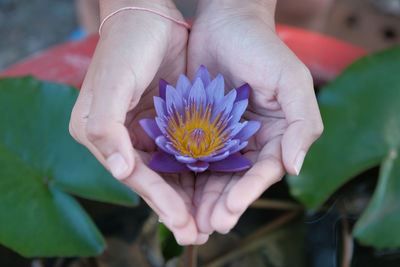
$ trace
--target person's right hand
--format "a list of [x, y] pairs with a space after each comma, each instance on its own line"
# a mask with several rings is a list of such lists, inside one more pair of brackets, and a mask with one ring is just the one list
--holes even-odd
[[[158, 82], [161, 77], [171, 82], [176, 82], [180, 73], [185, 73], [186, 61], [187, 29], [171, 21], [146, 11], [130, 10], [121, 12], [107, 20], [102, 30], [101, 36], [78, 98], [71, 115], [70, 133], [76, 140], [88, 148], [99, 161], [119, 180], [141, 196], [158, 215], [163, 222], [173, 233], [180, 244], [204, 243], [209, 235], [199, 234], [191, 212], [193, 212], [192, 201], [186, 192], [193, 180], [192, 174], [178, 175], [170, 175], [163, 178], [148, 167], [152, 154], [156, 149], [154, 141], [145, 134], [138, 122], [141, 118], [154, 118], [153, 96], [158, 94]], [[184, 20], [172, 1], [141, 0], [100, 1], [102, 18], [114, 11], [125, 6], [147, 7], [161, 12], [177, 19]]]

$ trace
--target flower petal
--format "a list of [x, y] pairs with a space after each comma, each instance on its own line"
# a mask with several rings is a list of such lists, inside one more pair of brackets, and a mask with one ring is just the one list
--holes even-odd
[[243, 85], [236, 89], [237, 93], [237, 96], [235, 102], [242, 101], [240, 100], [248, 99], [250, 94], [250, 88], [248, 84], [247, 83]]
[[186, 167], [186, 165], [179, 162], [174, 158], [174, 156], [168, 154], [161, 151], [157, 151], [159, 152], [156, 152], [152, 159], [150, 163], [150, 168], [151, 168], [156, 171], [174, 173], [178, 173], [191, 171]]
[[162, 149], [165, 152], [169, 154], [175, 155], [179, 154], [170, 146], [168, 146], [168, 140], [165, 136], [161, 135], [156, 138], [155, 141], [158, 147]]
[[248, 145], [248, 143], [249, 142], [245, 141], [243, 142], [237, 146], [234, 147], [229, 150], [230, 154], [234, 154], [234, 153], [238, 152]]
[[156, 110], [157, 116], [160, 116], [158, 117], [162, 118], [167, 115], [166, 110], [166, 104], [164, 100], [160, 97], [154, 96], [153, 98], [155, 110]]
[[144, 131], [148, 134], [147, 135], [153, 139], [155, 139], [159, 136], [163, 134], [162, 133], [159, 128], [155, 120], [151, 119], [141, 119], [139, 122], [139, 123]]
[[235, 124], [239, 122], [248, 105], [248, 100], [246, 99], [234, 103], [233, 108], [231, 113], [231, 117], [229, 123], [229, 125]]
[[223, 160], [211, 163], [209, 167], [209, 170], [213, 171], [224, 172], [233, 172], [242, 171], [249, 168], [251, 164], [249, 160], [238, 153], [234, 153], [236, 154], [231, 155]]
[[206, 88], [207, 101], [209, 105], [215, 102], [218, 103], [221, 101], [224, 95], [224, 88], [225, 90], [224, 79], [223, 77], [220, 73]]
[[228, 151], [223, 152], [225, 153], [215, 153], [215, 154], [204, 157], [199, 158], [199, 160], [207, 162], [213, 162], [218, 161], [224, 159], [230, 155], [230, 152]]
[[236, 98], [236, 90], [232, 90], [219, 102], [215, 102], [218, 103], [218, 104], [214, 106], [211, 117], [211, 121], [213, 122], [218, 115], [219, 114], [226, 115], [230, 113], [232, 109], [234, 101]]
[[200, 104], [203, 104], [203, 108], [205, 107], [206, 103], [206, 92], [205, 94], [204, 86], [202, 80], [198, 78], [199, 79], [196, 79], [190, 91], [189, 96], [189, 103], [195, 103], [199, 108]]
[[175, 155], [175, 158], [180, 162], [185, 164], [194, 163], [198, 160], [197, 159], [186, 156], [179, 155]]
[[170, 84], [163, 79], [160, 79], [159, 84], [159, 97], [161, 97], [164, 101], [166, 98], [166, 89], [167, 85], [168, 85]]
[[218, 154], [223, 153], [226, 151], [231, 150], [235, 147], [238, 146], [240, 141], [237, 139], [233, 140], [231, 140], [227, 141], [225, 145], [218, 153]]
[[182, 97], [178, 91], [173, 87], [169, 85], [167, 85], [166, 90], [166, 107], [169, 114], [174, 114], [174, 110], [176, 109], [181, 115], [183, 112], [183, 106]]
[[229, 136], [233, 137], [237, 135], [236, 134], [242, 130], [242, 128], [246, 126], [248, 122], [249, 121], [243, 121], [245, 122], [233, 124], [226, 129], [225, 131], [230, 131], [230, 132]]
[[253, 135], [258, 131], [261, 125], [261, 123], [257, 121], [248, 121], [247, 125], [235, 136], [234, 135], [234, 139], [238, 139], [242, 142], [246, 140]]
[[167, 134], [167, 132], [165, 128], [167, 127], [167, 123], [162, 119], [160, 117], [156, 117], [155, 120], [156, 123], [161, 132], [165, 135]]
[[187, 99], [191, 88], [192, 87], [192, 83], [190, 81], [185, 75], [181, 74], [179, 77], [178, 82], [177, 80], [176, 90], [179, 91], [184, 99]]
[[201, 161], [196, 161], [198, 162], [187, 164], [186, 166], [190, 169], [195, 172], [204, 172], [209, 167], [209, 163]]
[[207, 87], [210, 82], [210, 75], [207, 69], [204, 65], [201, 65], [194, 77], [193, 81], [196, 81], [196, 79], [200, 78], [203, 83], [204, 87]]

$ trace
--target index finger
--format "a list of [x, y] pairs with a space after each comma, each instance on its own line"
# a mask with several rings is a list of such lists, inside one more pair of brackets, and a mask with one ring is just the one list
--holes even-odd
[[127, 178], [121, 181], [122, 182], [140, 195], [145, 201], [158, 215], [163, 223], [173, 232], [178, 243], [182, 245], [193, 244], [196, 240], [198, 236], [197, 228], [193, 217], [180, 196], [163, 178], [145, 165], [139, 155], [135, 151], [135, 167], [131, 175]]

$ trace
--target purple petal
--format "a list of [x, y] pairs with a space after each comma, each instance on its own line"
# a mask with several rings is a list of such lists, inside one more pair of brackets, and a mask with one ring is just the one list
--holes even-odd
[[243, 127], [245, 127], [247, 125], [248, 121], [243, 121], [245, 122], [233, 124], [226, 129], [225, 131], [231, 131], [229, 135], [232, 137], [234, 137], [237, 133], [241, 131]]
[[155, 120], [158, 127], [163, 134], [166, 135], [167, 133], [165, 129], [167, 127], [167, 123], [162, 119], [160, 117], [156, 117]]
[[249, 144], [247, 143], [249, 142], [245, 141], [243, 142], [239, 145], [235, 147], [230, 149], [230, 154], [233, 154], [241, 150]]
[[178, 91], [173, 87], [169, 85], [167, 85], [166, 90], [166, 107], [169, 114], [174, 114], [174, 110], [176, 109], [181, 115], [183, 112], [183, 106], [182, 97]]
[[261, 123], [257, 121], [248, 121], [247, 125], [234, 137], [234, 139], [238, 139], [242, 142], [246, 140], [253, 135], [259, 130]]
[[144, 131], [146, 132], [148, 136], [155, 140], [157, 137], [162, 135], [162, 133], [159, 128], [154, 119], [141, 119], [139, 122], [139, 123]]
[[239, 145], [239, 140], [237, 139], [233, 140], [231, 140], [227, 141], [225, 145], [218, 153], [218, 154], [223, 153], [226, 151], [231, 150], [237, 146]]
[[222, 75], [220, 73], [206, 88], [207, 101], [209, 105], [210, 104], [214, 103], [214, 100], [217, 103], [219, 103], [222, 99], [224, 95], [224, 87], [225, 89], [224, 83], [224, 79]]
[[231, 114], [231, 118], [229, 122], [229, 125], [235, 124], [240, 121], [240, 120], [248, 105], [248, 100], [246, 99], [234, 103], [233, 108]]
[[209, 167], [209, 163], [200, 161], [197, 161], [197, 162], [185, 165], [188, 167], [188, 168], [195, 172], [204, 172]]
[[225, 159], [215, 162], [211, 163], [209, 167], [209, 170], [213, 171], [224, 172], [233, 172], [242, 171], [249, 168], [251, 164], [249, 160], [238, 153], [234, 153], [236, 154], [231, 155]]
[[207, 162], [213, 162], [218, 161], [224, 159], [230, 155], [230, 152], [228, 151], [223, 152], [225, 153], [215, 153], [215, 154], [204, 157], [199, 158], [199, 160]]
[[171, 142], [167, 142], [165, 147], [169, 150], [168, 151], [172, 152], [172, 154], [176, 156], [176, 155], [180, 155], [181, 154], [177, 151], [176, 150]]
[[204, 88], [203, 83], [200, 79], [196, 79], [190, 91], [189, 96], [189, 103], [196, 103], [199, 107], [201, 103], [202, 103], [204, 108], [206, 104], [206, 94]]
[[157, 171], [163, 172], [178, 173], [191, 171], [186, 167], [186, 165], [179, 162], [174, 158], [174, 156], [167, 154], [161, 151], [157, 152], [156, 152], [152, 159], [150, 163], [150, 168]]
[[207, 69], [204, 65], [201, 65], [194, 77], [193, 81], [196, 81], [196, 79], [200, 78], [203, 83], [204, 87], [207, 87], [210, 82], [210, 77], [209, 73]]
[[153, 98], [155, 110], [156, 110], [157, 116], [160, 116], [158, 117], [162, 118], [167, 115], [166, 110], [166, 104], [164, 100], [160, 97], [154, 96]]
[[170, 146], [168, 146], [168, 140], [165, 136], [161, 135], [156, 138], [155, 141], [159, 148], [161, 148], [164, 152], [174, 155], [178, 153]]
[[211, 121], [214, 121], [218, 114], [221, 114], [226, 115], [231, 112], [233, 105], [234, 101], [236, 98], [236, 90], [231, 90], [220, 102], [216, 102], [217, 104], [213, 110], [212, 113], [211, 117]]
[[247, 83], [243, 85], [236, 89], [237, 93], [237, 96], [235, 102], [242, 101], [240, 100], [248, 99], [250, 94], [250, 88], [248, 84]]
[[186, 156], [179, 155], [175, 155], [175, 158], [180, 162], [185, 164], [194, 163], [198, 160], [197, 159]]
[[185, 75], [181, 74], [179, 77], [176, 87], [176, 88], [181, 94], [184, 99], [187, 99], [192, 85], [190, 81]]
[[163, 79], [160, 79], [159, 84], [159, 97], [161, 97], [164, 101], [166, 98], [166, 89], [167, 85], [168, 85], [170, 84]]

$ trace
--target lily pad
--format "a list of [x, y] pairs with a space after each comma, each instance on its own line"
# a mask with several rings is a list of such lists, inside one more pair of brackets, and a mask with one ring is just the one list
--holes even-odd
[[85, 148], [73, 140], [68, 131], [69, 116], [78, 93], [74, 88], [58, 84], [40, 81], [30, 77], [23, 78], [8, 78], [0, 80], [0, 211], [0, 242], [25, 256], [61, 256], [94, 255], [100, 253], [105, 247], [104, 240], [92, 221], [73, 197], [68, 193], [95, 200], [134, 206], [138, 200], [137, 195], [114, 179]]
[[400, 46], [360, 59], [347, 69], [337, 78], [323, 89], [319, 95], [320, 108], [325, 127], [324, 133], [311, 148], [299, 177], [289, 176], [288, 181], [290, 185], [292, 194], [310, 209], [316, 209], [335, 191], [351, 179], [366, 170], [382, 163], [378, 186], [372, 200], [363, 216], [356, 226], [354, 234], [363, 244], [373, 245], [377, 247], [391, 247], [400, 246], [400, 207], [399, 203], [400, 187], [398, 180], [400, 163], [397, 159], [400, 141]]

